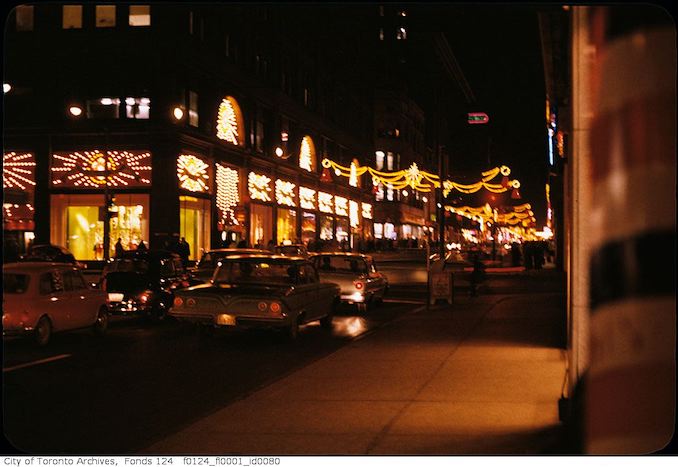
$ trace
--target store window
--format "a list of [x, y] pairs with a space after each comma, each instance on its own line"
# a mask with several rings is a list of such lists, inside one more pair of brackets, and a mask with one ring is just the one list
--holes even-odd
[[384, 238], [383, 237], [384, 229], [384, 225], [381, 223], [375, 223], [374, 226], [374, 237], [378, 239]]
[[149, 5], [130, 5], [129, 10], [129, 25], [134, 27], [141, 26], [150, 26], [151, 22], [150, 7]]
[[180, 236], [184, 237], [190, 248], [189, 260], [195, 260], [199, 258], [203, 250], [209, 249], [210, 227], [210, 201], [189, 196], [180, 196]]
[[272, 207], [256, 204], [251, 204], [250, 225], [250, 244], [253, 245], [267, 246], [269, 241], [272, 240], [273, 225], [272, 216]]
[[101, 28], [115, 27], [116, 23], [116, 5], [97, 5], [95, 10], [96, 12], [96, 27]]
[[326, 240], [328, 241], [334, 239], [334, 218], [331, 216], [320, 215], [320, 220], [319, 227], [320, 231], [319, 238], [322, 240]]
[[[51, 195], [51, 212], [53, 221], [51, 227], [51, 242], [65, 246], [79, 260], [102, 260], [104, 256], [103, 240], [104, 220], [104, 195], [76, 194], [74, 195]], [[144, 194], [115, 194], [110, 223], [110, 258], [115, 255], [114, 247], [119, 237], [125, 250], [134, 250], [143, 239], [148, 246], [149, 238], [148, 212], [149, 196]]]
[[120, 98], [104, 97], [98, 99], [88, 100], [86, 101], [87, 117], [89, 119], [115, 119], [119, 118]]
[[316, 215], [313, 213], [303, 212], [302, 216], [302, 226], [301, 239], [304, 244], [307, 244], [311, 241], [315, 242], [316, 234]]
[[277, 244], [281, 244], [287, 241], [294, 242], [298, 239], [297, 236], [296, 229], [297, 215], [296, 210], [282, 208], [278, 208], [277, 215]]
[[34, 7], [26, 5], [20, 5], [15, 8], [16, 26], [16, 31], [33, 31], [34, 27]]
[[338, 242], [349, 241], [350, 233], [349, 220], [345, 218], [337, 218], [336, 227], [336, 238]]
[[82, 5], [64, 5], [62, 8], [62, 29], [82, 29], [82, 13], [83, 9]]
[[146, 97], [128, 97], [125, 99], [126, 109], [126, 117], [130, 119], [149, 119], [150, 115], [150, 99]]

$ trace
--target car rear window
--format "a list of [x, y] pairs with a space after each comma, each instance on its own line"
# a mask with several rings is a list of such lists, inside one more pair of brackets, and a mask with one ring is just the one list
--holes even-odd
[[25, 274], [7, 273], [3, 273], [3, 289], [4, 293], [15, 294], [22, 294], [26, 292], [28, 287], [29, 281], [29, 276]]
[[214, 279], [216, 283], [230, 283], [234, 284], [247, 283], [293, 284], [297, 282], [300, 273], [297, 265], [287, 262], [249, 261], [225, 260], [217, 270]]
[[319, 272], [331, 272], [351, 274], [366, 274], [368, 270], [366, 262], [361, 258], [341, 256], [330, 256], [324, 255], [322, 256], [316, 256], [313, 260], [314, 264]]

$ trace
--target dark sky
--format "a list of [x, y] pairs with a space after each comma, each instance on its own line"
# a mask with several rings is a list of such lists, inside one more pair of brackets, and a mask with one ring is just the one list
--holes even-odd
[[[512, 176], [521, 181], [522, 202], [531, 202], [536, 217], [538, 230], [545, 222], [546, 215], [545, 186], [547, 172], [548, 152], [545, 117], [545, 92], [543, 66], [540, 44], [537, 11], [535, 7], [508, 5], [486, 5], [449, 6], [449, 28], [444, 32], [478, 102], [478, 109], [487, 112], [491, 119], [487, 126], [475, 125], [468, 129], [471, 144], [483, 146], [482, 155], [487, 156], [488, 142], [491, 167], [504, 164], [512, 168]], [[469, 147], [469, 153], [479, 155]], [[483, 166], [488, 166], [486, 156]]]

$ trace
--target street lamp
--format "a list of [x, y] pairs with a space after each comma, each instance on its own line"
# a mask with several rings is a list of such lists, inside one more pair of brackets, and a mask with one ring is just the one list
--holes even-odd
[[184, 110], [180, 107], [178, 106], [173, 108], [172, 114], [173, 116], [176, 121], [180, 121], [183, 119], [184, 115]]

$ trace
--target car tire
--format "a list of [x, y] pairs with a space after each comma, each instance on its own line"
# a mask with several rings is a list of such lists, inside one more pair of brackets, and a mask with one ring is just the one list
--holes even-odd
[[42, 347], [46, 346], [49, 342], [52, 334], [52, 325], [50, 320], [46, 316], [42, 316], [39, 320], [35, 328], [34, 333], [34, 338], [35, 342], [38, 346]]
[[300, 317], [298, 317], [286, 330], [286, 332], [288, 340], [292, 341], [296, 341], [297, 340], [299, 335]]
[[103, 306], [98, 312], [96, 320], [93, 326], [93, 330], [95, 334], [100, 336], [105, 334], [108, 328], [109, 321], [109, 317], [107, 309]]
[[327, 315], [320, 319], [320, 324], [322, 328], [328, 330], [332, 329], [333, 323], [333, 318], [336, 312], [337, 306], [337, 301], [335, 300], [332, 304], [329, 312]]

